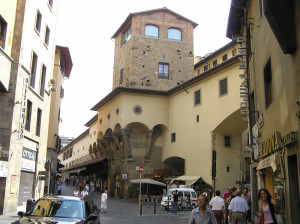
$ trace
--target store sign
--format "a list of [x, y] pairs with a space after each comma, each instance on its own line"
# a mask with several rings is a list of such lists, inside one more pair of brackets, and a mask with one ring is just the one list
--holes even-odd
[[265, 159], [261, 160], [258, 164], [258, 165], [256, 169], [259, 170], [264, 169], [268, 167], [271, 167], [274, 173], [275, 172], [278, 170], [277, 164], [277, 160], [278, 154], [274, 154]]
[[297, 137], [297, 133], [295, 132], [291, 132], [281, 138], [280, 133], [277, 131], [275, 131], [275, 132], [271, 134], [269, 138], [265, 139], [261, 144], [260, 142], [259, 148], [260, 158], [263, 158], [271, 154], [285, 146], [291, 143], [296, 141]]
[[36, 153], [36, 151], [31, 150], [27, 148], [23, 147], [22, 157], [21, 166], [21, 170], [25, 171], [34, 172], [35, 170]]
[[21, 103], [20, 114], [21, 114], [19, 124], [19, 130], [18, 134], [19, 139], [22, 139], [24, 136], [25, 121], [26, 117], [26, 110], [27, 96], [27, 92], [29, 83], [29, 79], [27, 78], [25, 78], [23, 82], [23, 90]]
[[248, 77], [247, 68], [247, 53], [246, 38], [244, 37], [238, 37], [236, 42], [240, 43], [240, 47], [238, 49], [238, 53], [241, 64], [239, 64], [239, 69], [243, 71], [243, 74], [238, 75], [240, 77], [242, 81], [240, 85], [240, 96], [242, 99], [242, 101], [240, 105], [241, 111], [241, 116], [244, 122], [247, 123], [249, 122], [250, 113], [249, 110], [249, 101], [248, 103], [249, 95]]

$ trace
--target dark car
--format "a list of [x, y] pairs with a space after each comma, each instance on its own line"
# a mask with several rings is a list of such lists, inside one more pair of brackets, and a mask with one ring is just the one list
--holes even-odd
[[100, 224], [100, 213], [98, 207], [90, 196], [86, 196], [82, 199], [77, 197], [67, 196], [44, 196], [33, 204], [28, 208], [26, 213], [22, 212], [18, 212], [20, 219], [11, 224], [29, 224], [33, 223], [54, 224], [64, 223], [73, 224]]

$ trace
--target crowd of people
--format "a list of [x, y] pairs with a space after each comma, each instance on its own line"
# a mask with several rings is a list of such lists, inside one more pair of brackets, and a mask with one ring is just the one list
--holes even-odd
[[[251, 194], [250, 190], [246, 188], [241, 191], [240, 189], [229, 187], [227, 191], [223, 195], [221, 198], [221, 192], [217, 190], [216, 192], [216, 196], [209, 201], [207, 195], [202, 194], [198, 196], [198, 207], [192, 211], [190, 219], [189, 224], [204, 224], [208, 223], [217, 224], [229, 224], [227, 223], [236, 224], [244, 224], [251, 223], [251, 214], [250, 210], [251, 206]], [[270, 193], [264, 188], [259, 190], [258, 194], [258, 198], [260, 201], [259, 215], [260, 215], [260, 222], [266, 224], [277, 224], [275, 213], [275, 208]]]

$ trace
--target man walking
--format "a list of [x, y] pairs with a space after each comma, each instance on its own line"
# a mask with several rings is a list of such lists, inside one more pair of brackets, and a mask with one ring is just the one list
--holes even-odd
[[174, 214], [177, 215], [178, 207], [178, 199], [179, 197], [178, 192], [176, 189], [173, 198], [174, 196]]
[[212, 198], [210, 202], [209, 203], [209, 208], [212, 209], [213, 212], [218, 224], [222, 224], [223, 217], [225, 218], [224, 206], [224, 201], [220, 196], [220, 192], [218, 189], [216, 192], [216, 196]]
[[229, 203], [230, 205], [229, 199], [231, 199], [232, 193], [232, 187], [228, 187], [228, 191], [224, 193], [223, 198], [225, 206], [225, 224], [228, 224], [228, 209]]
[[243, 193], [241, 197], [245, 199], [246, 200], [249, 207], [249, 211], [247, 213], [246, 220], [246, 224], [247, 224], [247, 223], [249, 219], [249, 223], [251, 223], [251, 198], [249, 194], [248, 195], [248, 190], [249, 189], [245, 188], [243, 189]]
[[229, 221], [233, 223], [231, 224], [245, 224], [246, 222], [246, 216], [249, 209], [249, 207], [246, 200], [245, 199], [241, 197], [241, 191], [239, 190], [238, 189], [235, 193], [236, 197], [233, 199], [231, 201], [228, 210], [229, 208]]

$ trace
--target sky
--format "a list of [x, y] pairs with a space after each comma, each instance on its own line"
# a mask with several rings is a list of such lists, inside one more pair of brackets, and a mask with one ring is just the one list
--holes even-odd
[[199, 25], [194, 29], [194, 56], [203, 56], [220, 48], [230, 42], [231, 40], [226, 37], [227, 24], [231, 0], [153, 0], [149, 1], [141, 0], [116, 0], [112, 1], [94, 0], [60, 0], [59, 3], [56, 37], [57, 44], [61, 46], [65, 46], [69, 48], [73, 64], [73, 68], [71, 72], [70, 78], [65, 80], [64, 85], [65, 93], [61, 108], [61, 119], [59, 135], [69, 137], [77, 137], [88, 129], [85, 124], [97, 114], [90, 109], [112, 91], [113, 66], [114, 56], [114, 40], [111, 38], [127, 17], [131, 13], [166, 7], [171, 10], [191, 20]]

